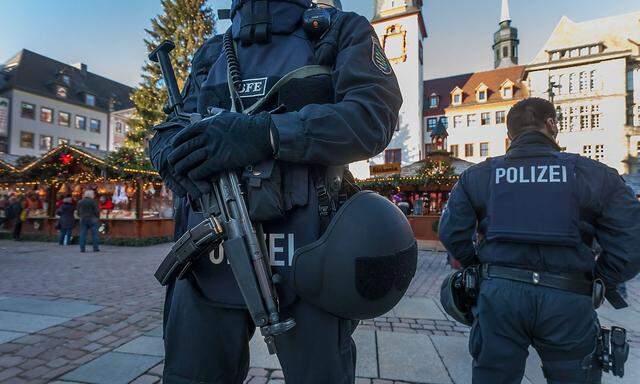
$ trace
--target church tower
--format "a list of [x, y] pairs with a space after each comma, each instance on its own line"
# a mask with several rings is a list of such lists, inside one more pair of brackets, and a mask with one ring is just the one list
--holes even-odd
[[[375, 0], [375, 15], [371, 22], [380, 40], [381, 45], [392, 66], [399, 83], [403, 99], [403, 104], [400, 110], [398, 127], [385, 153], [371, 160], [376, 164], [391, 163], [398, 163], [406, 165], [419, 160], [424, 157], [423, 149], [425, 141], [423, 130], [423, 41], [427, 37], [422, 11], [422, 0]], [[426, 138], [429, 143], [431, 138]]]
[[499, 30], [494, 33], [494, 42], [493, 46], [494, 54], [494, 67], [499, 68], [513, 66], [518, 64], [518, 48], [519, 42], [517, 29], [511, 26], [511, 21], [509, 9], [509, 4], [508, 0], [502, 0], [502, 5], [501, 16], [499, 24]]

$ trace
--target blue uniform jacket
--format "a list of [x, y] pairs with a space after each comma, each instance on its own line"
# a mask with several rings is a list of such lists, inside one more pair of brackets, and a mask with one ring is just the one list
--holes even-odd
[[[635, 276], [640, 270], [640, 205], [616, 170], [596, 161], [578, 156], [575, 166], [577, 199], [579, 206], [579, 225], [582, 242], [576, 247], [494, 241], [488, 241], [484, 238], [488, 223], [487, 215], [490, 196], [491, 160], [489, 159], [470, 168], [463, 173], [452, 191], [440, 221], [439, 237], [450, 254], [465, 266], [479, 263], [491, 263], [540, 271], [559, 272], [584, 272], [602, 278], [608, 287], [612, 287]], [[531, 132], [520, 135], [511, 145], [508, 152], [524, 155], [543, 152], [556, 153], [559, 149], [555, 142], [540, 132]], [[603, 249], [601, 256], [596, 261], [591, 247], [595, 237]], [[477, 228], [479, 242], [477, 252], [471, 239]], [[552, 209], [552, 207], [539, 207], [539, 209]], [[542, 227], [545, 223], [535, 223]]]

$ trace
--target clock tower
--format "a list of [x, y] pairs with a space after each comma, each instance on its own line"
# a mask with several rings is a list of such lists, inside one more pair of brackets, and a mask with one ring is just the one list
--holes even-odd
[[393, 153], [384, 153], [371, 160], [376, 164], [396, 162], [406, 165], [419, 160], [424, 157], [423, 151], [425, 140], [423, 126], [423, 41], [427, 37], [422, 11], [422, 0], [375, 0], [375, 13], [372, 24], [379, 38], [384, 51], [392, 66], [399, 83], [403, 99], [403, 104], [400, 110], [398, 125], [387, 150]]

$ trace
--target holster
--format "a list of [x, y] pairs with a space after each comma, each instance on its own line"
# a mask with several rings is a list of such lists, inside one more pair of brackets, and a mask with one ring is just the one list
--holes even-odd
[[612, 326], [611, 329], [603, 327], [601, 327], [597, 347], [598, 358], [602, 368], [603, 372], [611, 372], [614, 376], [623, 377], [624, 375], [624, 366], [628, 358], [629, 350], [629, 345], [626, 339], [626, 329], [620, 327]]

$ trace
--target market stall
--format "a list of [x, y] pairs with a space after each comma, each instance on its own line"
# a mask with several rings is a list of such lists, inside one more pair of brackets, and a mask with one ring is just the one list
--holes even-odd
[[56, 211], [65, 197], [71, 197], [74, 203], [80, 200], [86, 190], [94, 190], [100, 209], [100, 232], [106, 238], [157, 238], [170, 237], [173, 231], [172, 193], [163, 185], [157, 173], [151, 170], [137, 169], [114, 165], [112, 161], [107, 161], [108, 152], [64, 144], [51, 150], [38, 159], [13, 172], [12, 178], [0, 179], [0, 191], [21, 198], [28, 217], [23, 227], [24, 234], [56, 235]]
[[[372, 177], [357, 181], [362, 188], [373, 190], [393, 201], [407, 216], [418, 240], [437, 240], [437, 225], [442, 210], [448, 199], [449, 193], [460, 174], [472, 164], [466, 161], [453, 157], [445, 151], [435, 151], [430, 153], [422, 160], [403, 167], [377, 167], [381, 172], [372, 172]], [[377, 170], [372, 167], [372, 171]]]

